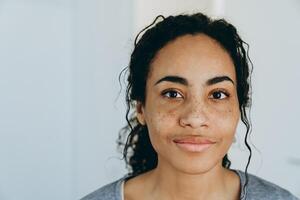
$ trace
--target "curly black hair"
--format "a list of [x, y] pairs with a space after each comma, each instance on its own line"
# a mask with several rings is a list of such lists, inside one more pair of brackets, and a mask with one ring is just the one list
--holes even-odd
[[[157, 153], [153, 148], [149, 138], [147, 126], [143, 125], [139, 123], [134, 112], [137, 102], [145, 103], [145, 91], [146, 83], [151, 63], [158, 51], [164, 47], [168, 43], [181, 36], [189, 34], [191, 35], [204, 34], [210, 37], [219, 43], [221, 47], [227, 51], [231, 58], [234, 64], [237, 80], [237, 90], [241, 120], [245, 125], [247, 129], [244, 142], [250, 152], [245, 172], [246, 174], [246, 186], [248, 182], [248, 176], [247, 171], [252, 154], [251, 148], [247, 142], [247, 138], [251, 131], [251, 123], [248, 117], [247, 111], [249, 111], [251, 106], [251, 78], [252, 68], [250, 69], [251, 60], [248, 55], [249, 45], [242, 40], [234, 26], [223, 19], [212, 19], [201, 13], [196, 13], [191, 15], [181, 15], [165, 17], [161, 15], [157, 16], [154, 22], [139, 32], [135, 39], [135, 45], [130, 60], [129, 66], [124, 69], [120, 74], [120, 78], [123, 72], [127, 70], [128, 74], [127, 80], [126, 99], [127, 106], [126, 119], [128, 124], [120, 131], [118, 141], [119, 147], [123, 148], [123, 157], [132, 176], [136, 176], [153, 169], [157, 166], [158, 160]], [[222, 166], [229, 170], [231, 163], [227, 154], [223, 157]], [[246, 52], [244, 45], [248, 48]], [[157, 22], [159, 18], [161, 21]]]

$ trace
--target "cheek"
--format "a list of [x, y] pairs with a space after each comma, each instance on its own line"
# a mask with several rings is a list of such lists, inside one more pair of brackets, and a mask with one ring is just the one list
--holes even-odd
[[168, 112], [160, 111], [156, 111], [146, 115], [146, 118], [148, 129], [151, 135], [155, 135], [160, 136], [166, 135], [168, 130], [169, 130], [174, 126], [174, 122], [175, 124], [177, 119], [175, 112], [170, 111]]
[[227, 153], [232, 144], [239, 118], [239, 113], [240, 112], [235, 109], [231, 108], [226, 108], [228, 109], [223, 109], [222, 112], [216, 111], [216, 115], [212, 115], [212, 121], [210, 121], [211, 128], [211, 132], [216, 135], [214, 136], [219, 139], [218, 149], [218, 153], [215, 154], [220, 156], [218, 157], [221, 159]]
[[156, 109], [158, 110], [152, 112], [148, 112], [146, 116], [145, 115], [150, 139], [153, 146], [156, 151], [159, 151], [160, 148], [166, 146], [170, 141], [168, 138], [173, 134], [175, 134], [171, 131], [175, 129], [173, 128], [176, 127], [177, 121], [177, 115], [174, 111], [170, 110], [166, 111], [161, 109], [162, 110]]
[[211, 123], [215, 123], [213, 125], [215, 128], [216, 133], [219, 133], [221, 137], [225, 140], [227, 140], [225, 139], [231, 140], [235, 133], [239, 118], [239, 111], [237, 107], [229, 107], [225, 108], [222, 108], [222, 110], [218, 109], [216, 109], [210, 113], [215, 113], [210, 116], [212, 116], [212, 120]]

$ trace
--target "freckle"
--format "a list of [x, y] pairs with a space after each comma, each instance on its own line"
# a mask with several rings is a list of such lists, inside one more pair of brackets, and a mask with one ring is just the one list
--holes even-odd
[[175, 111], [171, 111], [173, 110], [169, 111], [168, 112], [163, 114], [159, 113], [160, 114], [160, 118], [163, 119], [174, 118], [176, 116]]

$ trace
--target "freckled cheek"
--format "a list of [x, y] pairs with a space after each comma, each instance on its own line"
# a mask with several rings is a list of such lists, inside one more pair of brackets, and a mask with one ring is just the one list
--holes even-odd
[[176, 115], [172, 113], [165, 113], [160, 111], [158, 112], [157, 112], [147, 116], [148, 121], [147, 123], [149, 131], [153, 134], [167, 134], [165, 132], [171, 129], [176, 121]]
[[157, 111], [152, 114], [148, 115], [147, 116], [147, 125], [149, 132], [149, 134], [152, 144], [156, 150], [159, 148], [159, 144], [161, 143], [170, 142], [169, 138], [174, 134], [173, 131], [176, 126], [177, 120], [177, 114], [171, 111], [169, 112]]
[[223, 102], [225, 103], [207, 103], [207, 108], [211, 111], [209, 112], [213, 112], [221, 116], [225, 116], [225, 117], [229, 115], [233, 112], [234, 108], [235, 107], [228, 102]]
[[218, 115], [214, 115], [214, 118], [212, 118], [211, 125], [212, 132], [216, 134], [215, 136], [220, 139], [219, 140], [218, 147], [223, 157], [224, 152], [227, 152], [232, 144], [233, 138], [235, 134], [237, 125], [237, 117], [233, 114], [233, 110], [228, 109], [227, 112], [222, 112], [222, 114], [218, 113]]
[[224, 139], [228, 138], [229, 140], [235, 133], [236, 129], [239, 118], [239, 111], [235, 108], [228, 108], [227, 106], [226, 110], [224, 107], [222, 110], [217, 110], [210, 112], [212, 113], [211, 118], [215, 125], [216, 131], [224, 137]]

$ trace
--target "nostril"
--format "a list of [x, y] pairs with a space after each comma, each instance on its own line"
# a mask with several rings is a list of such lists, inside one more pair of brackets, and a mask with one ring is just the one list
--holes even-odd
[[180, 126], [184, 127], [189, 126], [193, 128], [199, 128], [197, 127], [207, 126], [208, 120], [206, 115], [202, 113], [188, 113], [186, 114], [181, 116], [179, 120], [179, 122]]

